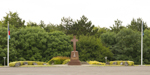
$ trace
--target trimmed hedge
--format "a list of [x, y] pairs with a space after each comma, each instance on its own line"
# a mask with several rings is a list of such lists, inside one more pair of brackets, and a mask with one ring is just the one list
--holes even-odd
[[10, 68], [11, 67], [14, 67], [17, 62], [13, 62], [9, 63]]
[[16, 63], [20, 63], [20, 66], [23, 65], [24, 62], [27, 62], [29, 66], [30, 65], [33, 65], [33, 63], [37, 63], [39, 65], [44, 65], [42, 64], [46, 63], [48, 66], [49, 64], [45, 62], [36, 61], [17, 61], [9, 63], [9, 64], [10, 67], [14, 67]]
[[62, 64], [64, 60], [65, 61], [67, 59], [69, 59], [69, 57], [65, 57], [57, 56], [58, 57], [53, 57], [52, 59], [48, 61], [49, 64], [53, 64], [51, 63], [56, 64]]
[[71, 59], [66, 59], [65, 62], [64, 60], [62, 64], [65, 64], [69, 62], [70, 60]]
[[134, 66], [134, 62], [132, 61], [114, 61], [110, 61], [110, 65], [113, 65], [114, 62], [117, 62], [117, 65], [120, 65], [121, 62], [123, 62], [123, 66], [125, 63], [126, 62], [130, 65], [128, 66]]
[[87, 63], [89, 63], [91, 65], [104, 65], [106, 64], [101, 62], [95, 61], [87, 61]]

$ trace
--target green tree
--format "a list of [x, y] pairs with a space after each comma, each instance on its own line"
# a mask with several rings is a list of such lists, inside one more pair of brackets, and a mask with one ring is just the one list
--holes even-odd
[[[98, 31], [93, 31], [94, 25], [92, 25], [92, 22], [87, 20], [89, 19], [83, 15], [80, 19], [81, 20], [78, 20], [74, 22], [73, 23], [72, 19], [64, 19], [61, 21], [65, 22], [66, 26], [65, 24], [66, 31], [67, 29], [67, 34], [71, 34], [76, 35], [78, 36], [83, 34], [84, 35], [90, 34], [93, 35]], [[70, 25], [70, 23], [71, 23], [71, 24]]]
[[122, 21], [117, 19], [118, 20], [113, 21], [115, 22], [115, 26], [114, 24], [112, 28], [110, 25], [111, 31], [112, 31], [116, 33], [117, 33], [122, 29], [126, 27], [122, 26]]
[[60, 26], [63, 31], [65, 31], [66, 35], [67, 33], [68, 35], [71, 28], [74, 23], [73, 19], [71, 17], [65, 18], [67, 17], [63, 17], [61, 20], [61, 22]]
[[95, 60], [99, 61], [103, 61], [104, 62], [105, 61], [104, 57], [107, 56], [110, 61], [113, 56], [112, 52], [107, 48], [104, 46], [103, 46], [100, 38], [96, 38], [93, 36], [80, 36], [79, 41], [77, 43], [77, 51], [79, 51], [79, 56], [81, 61]]
[[5, 14], [8, 14], [4, 17], [3, 18], [2, 22], [2, 26], [7, 27], [7, 22], [9, 21], [10, 26], [12, 26], [16, 28], [24, 27], [25, 25], [24, 26], [25, 20], [22, 20], [19, 16], [17, 12], [14, 12], [14, 13], [10, 11], [8, 11], [10, 12]]
[[[72, 47], [70, 43], [70, 37], [66, 35], [62, 32], [58, 31], [51, 32], [49, 33], [45, 31], [45, 30], [40, 27], [26, 27], [24, 28], [18, 29], [14, 29], [10, 28], [10, 33], [11, 31], [10, 37], [11, 35], [10, 44], [10, 62], [13, 61], [29, 60], [42, 61], [47, 61], [51, 59], [52, 57], [57, 56], [70, 56], [70, 52], [72, 51]], [[0, 60], [3, 60], [4, 55], [6, 58], [7, 48], [7, 28], [3, 27], [1, 27], [0, 30], [0, 49]], [[0, 61], [0, 64], [4, 62]]]
[[[133, 17], [133, 21], [132, 19], [131, 24], [130, 23], [127, 27], [133, 30], [141, 32], [142, 19], [140, 18], [139, 17], [136, 21]], [[148, 27], [145, 21], [143, 24], [143, 28], [146, 29], [148, 29]]]
[[117, 34], [113, 32], [105, 32], [107, 33], [103, 33], [100, 37], [104, 46], [109, 47], [111, 49], [117, 44], [116, 37]]
[[27, 23], [27, 27], [38, 27], [38, 24], [35, 22], [30, 21], [28, 22]]
[[2, 22], [0, 20], [0, 27], [2, 27]]
[[110, 31], [110, 29], [103, 27], [104, 28], [99, 27], [95, 27], [92, 29], [97, 31], [95, 34], [96, 37], [100, 37], [102, 34]]
[[61, 28], [57, 25], [55, 25], [51, 23], [49, 23], [45, 28], [44, 26], [44, 30], [47, 32], [60, 31], [61, 31]]
[[45, 25], [44, 21], [41, 20], [39, 25], [41, 28], [45, 28], [46, 27], [46, 23]]
[[144, 60], [143, 58], [144, 64], [150, 64], [150, 55], [149, 57], [150, 49], [150, 45], [149, 47], [150, 43], [150, 38], [149, 40], [150, 36], [150, 30], [145, 30], [144, 32], [143, 45], [143, 56]]
[[130, 29], [122, 29], [117, 35], [116, 37], [117, 43], [113, 49], [112, 48], [112, 52], [116, 55], [113, 57], [117, 60], [131, 60], [135, 62], [135, 64], [141, 63], [140, 62], [140, 48], [141, 50], [140, 45], [141, 47], [140, 42], [140, 33], [132, 30]]

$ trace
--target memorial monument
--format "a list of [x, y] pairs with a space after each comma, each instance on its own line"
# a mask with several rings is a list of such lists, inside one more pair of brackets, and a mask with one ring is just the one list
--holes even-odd
[[75, 38], [77, 37], [75, 35], [74, 37], [71, 41], [73, 42], [73, 51], [71, 53], [71, 59], [69, 63], [67, 64], [70, 65], [81, 65], [80, 60], [79, 62], [79, 58], [78, 51], [76, 51], [76, 42], [79, 40]]

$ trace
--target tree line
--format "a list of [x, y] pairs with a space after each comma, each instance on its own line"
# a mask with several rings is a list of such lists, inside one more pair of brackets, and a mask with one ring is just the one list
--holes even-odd
[[[81, 16], [79, 20], [74, 21], [72, 18], [68, 17], [64, 17], [61, 19], [61, 23], [55, 25], [51, 23], [50, 24], [46, 24], [41, 20], [39, 24], [36, 23], [31, 21], [27, 22], [27, 25], [25, 25], [25, 20], [22, 20], [19, 16], [17, 12], [11, 12], [5, 14], [7, 15], [0, 21], [0, 64], [3, 64], [3, 57], [6, 57], [7, 51], [7, 21], [9, 21], [10, 27], [10, 37], [11, 35], [10, 44], [10, 61], [32, 60], [33, 61], [49, 61], [52, 57], [59, 56], [65, 56], [70, 57], [70, 53], [73, 49], [71, 40], [73, 37], [73, 35], [76, 35], [79, 40], [77, 43], [77, 51], [79, 51], [79, 56], [81, 61], [95, 60], [103, 62], [105, 61], [104, 57], [107, 56], [109, 61], [114, 60], [130, 60], [135, 62], [135, 64], [140, 64], [141, 55], [140, 57], [141, 49], [141, 36], [141, 26], [142, 20], [141, 18], [135, 19], [132, 20], [131, 23], [126, 26], [123, 26], [121, 20], [115, 20], [113, 25], [109, 28], [101, 27], [97, 27], [90, 22], [86, 16]], [[149, 41], [150, 33], [150, 29], [147, 25], [145, 21], [144, 24], [144, 45], [143, 43], [144, 49], [143, 51], [144, 55], [144, 64], [149, 64], [150, 62], [150, 46], [149, 48], [150, 40]]]

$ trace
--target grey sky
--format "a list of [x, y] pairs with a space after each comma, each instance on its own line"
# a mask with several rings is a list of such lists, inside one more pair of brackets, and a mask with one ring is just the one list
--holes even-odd
[[38, 23], [42, 20], [47, 24], [50, 23], [56, 24], [60, 24], [61, 22], [61, 18], [64, 17], [69, 17], [69, 16], [75, 20], [80, 18], [83, 14], [84, 15], [89, 18], [88, 19], [92, 21], [92, 22], [95, 26], [106, 27], [112, 26], [114, 24], [114, 20], [118, 19], [122, 21], [123, 21], [123, 25], [125, 26], [130, 23], [133, 18], [137, 19], [139, 17], [143, 19], [148, 25], [150, 28], [150, 0], [0, 0], [0, 19], [3, 19], [4, 16], [6, 16], [6, 12], [12, 11], [13, 12], [18, 12], [19, 16], [27, 22], [30, 20], [30, 21]]

